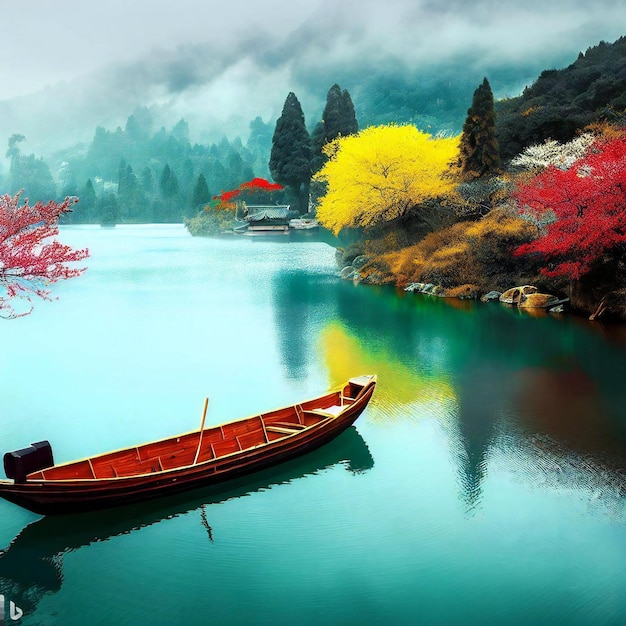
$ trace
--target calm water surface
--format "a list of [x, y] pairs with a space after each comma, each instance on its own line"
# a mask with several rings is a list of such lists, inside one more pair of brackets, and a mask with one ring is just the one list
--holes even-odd
[[333, 248], [321, 242], [192, 239], [181, 226], [127, 226], [113, 229], [66, 227], [62, 240], [91, 250], [87, 273], [54, 289], [60, 300], [37, 304], [31, 317], [0, 323], [0, 449], [5, 452], [47, 437], [59, 462], [198, 428], [205, 395], [211, 397], [207, 421], [217, 423], [310, 397], [356, 374], [377, 373], [380, 381], [373, 401], [354, 427], [321, 451], [223, 487], [98, 514], [45, 519], [0, 501], [0, 593], [15, 603], [24, 610], [23, 624], [47, 626], [245, 624], [507, 624], [624, 625], [626, 621], [626, 337], [615, 330], [571, 318], [534, 318], [495, 304], [463, 304], [341, 282], [336, 275]]

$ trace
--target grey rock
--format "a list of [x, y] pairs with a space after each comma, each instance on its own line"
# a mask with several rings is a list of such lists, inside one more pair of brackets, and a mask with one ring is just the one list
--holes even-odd
[[347, 266], [342, 269], [340, 273], [341, 278], [345, 280], [354, 280], [356, 276], [357, 277], [359, 276], [357, 271], [351, 266]]
[[355, 257], [352, 262], [352, 267], [357, 270], [361, 268], [368, 263], [370, 259], [365, 255], [360, 255], [356, 257]]
[[491, 291], [481, 297], [481, 301], [486, 302], [494, 301], [498, 301], [502, 293], [498, 291]]

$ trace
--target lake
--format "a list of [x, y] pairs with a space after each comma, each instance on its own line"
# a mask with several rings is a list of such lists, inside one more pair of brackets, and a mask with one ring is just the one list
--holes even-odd
[[354, 375], [376, 373], [379, 381], [374, 397], [356, 425], [328, 446], [299, 459], [224, 486], [97, 514], [42, 518], [2, 500], [0, 506], [0, 585], [9, 624], [9, 602], [23, 609], [22, 624], [47, 626], [120, 625], [260, 625], [445, 624], [624, 625], [626, 617], [626, 332], [574, 317], [531, 316], [499, 304], [453, 301], [340, 281], [331, 246], [315, 240], [275, 242], [259, 238], [194, 239], [179, 225], [62, 228], [62, 241], [91, 251], [84, 276], [53, 286], [54, 302], [36, 302], [32, 316], [1, 323], [1, 452], [49, 439], [58, 463], [198, 428], [206, 395], [210, 398], [207, 423], [215, 424], [312, 397]]

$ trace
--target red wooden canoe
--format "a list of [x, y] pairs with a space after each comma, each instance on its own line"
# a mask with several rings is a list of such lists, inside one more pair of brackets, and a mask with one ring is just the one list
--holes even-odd
[[376, 375], [353, 377], [341, 388], [313, 399], [265, 413], [165, 439], [54, 466], [48, 442], [33, 445], [32, 459], [44, 459], [39, 465], [28, 469], [28, 473], [19, 473], [20, 462], [27, 468], [31, 448], [5, 454], [5, 469], [8, 477], [15, 480], [0, 480], [0, 496], [33, 512], [46, 515], [82, 512], [112, 507], [137, 502], [217, 483], [271, 466], [311, 451], [330, 441], [355, 422], [370, 400], [376, 384]]

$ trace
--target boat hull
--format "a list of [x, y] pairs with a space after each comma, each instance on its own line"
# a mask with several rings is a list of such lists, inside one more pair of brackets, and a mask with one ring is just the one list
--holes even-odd
[[329, 418], [301, 432], [270, 442], [266, 445], [193, 465], [152, 474], [109, 479], [27, 481], [23, 484], [0, 480], [0, 497], [38, 514], [47, 515], [78, 513], [126, 505], [216, 484], [246, 475], [289, 460], [314, 450], [331, 441], [353, 424], [366, 407], [374, 391], [375, 378], [364, 388], [360, 398], [336, 418]]

